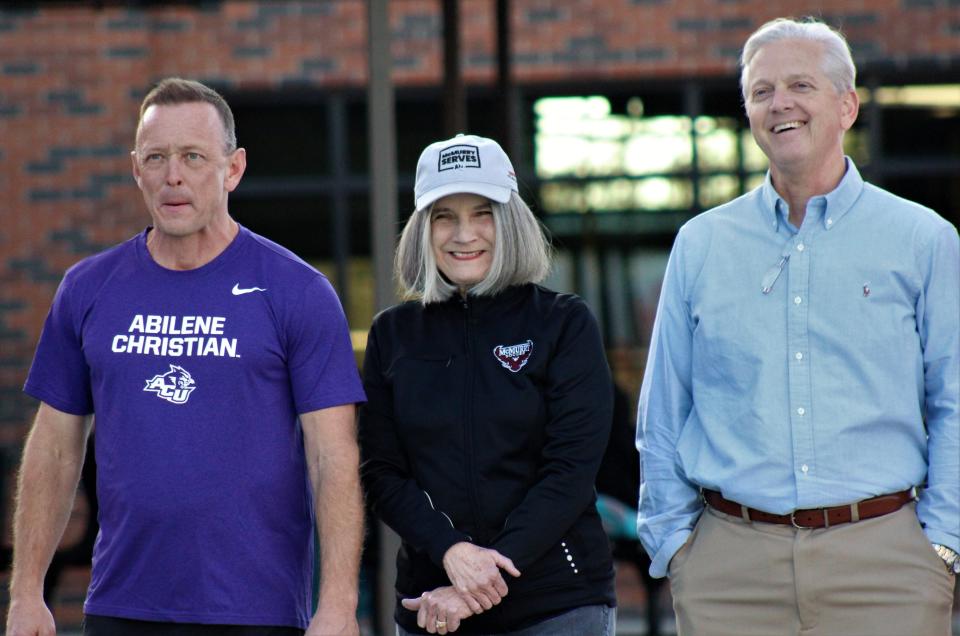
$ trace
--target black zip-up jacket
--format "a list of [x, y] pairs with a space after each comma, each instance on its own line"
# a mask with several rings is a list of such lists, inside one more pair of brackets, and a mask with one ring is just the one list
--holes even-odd
[[494, 297], [466, 297], [428, 305], [409, 301], [378, 314], [369, 334], [363, 372], [367, 401], [360, 412], [361, 475], [374, 510], [403, 540], [397, 559], [397, 622], [412, 633], [426, 633], [416, 626], [416, 614], [403, 608], [398, 601], [450, 583], [442, 567], [443, 554], [455, 543], [465, 541], [495, 549], [511, 559], [522, 574], [516, 579], [503, 572], [510, 592], [497, 607], [465, 620], [457, 633], [495, 633], [522, 628], [577, 607], [598, 604], [615, 605], [613, 570], [608, 541], [595, 508], [595, 478], [608, 440], [612, 416], [612, 383], [595, 319], [581, 299], [530, 284], [512, 287]]

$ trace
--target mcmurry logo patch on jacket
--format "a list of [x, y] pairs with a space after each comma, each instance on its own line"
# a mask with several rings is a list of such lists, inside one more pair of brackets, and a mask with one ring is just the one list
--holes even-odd
[[493, 350], [494, 355], [503, 367], [515, 373], [519, 371], [528, 361], [532, 352], [532, 340], [527, 340], [526, 342], [512, 345], [498, 345]]

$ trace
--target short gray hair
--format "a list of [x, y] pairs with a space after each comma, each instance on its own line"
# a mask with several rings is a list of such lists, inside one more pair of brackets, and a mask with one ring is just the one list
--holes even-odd
[[137, 132], [138, 139], [145, 111], [151, 106], [176, 105], [188, 103], [209, 103], [215, 108], [223, 126], [225, 154], [231, 154], [237, 147], [237, 142], [234, 116], [230, 107], [224, 98], [215, 90], [197, 81], [178, 77], [169, 77], [159, 81], [146, 95], [141, 104]]
[[799, 21], [788, 18], [778, 18], [764, 24], [749, 37], [744, 46], [740, 60], [741, 68], [740, 80], [742, 96], [747, 99], [747, 71], [754, 57], [763, 46], [782, 40], [799, 39], [821, 43], [824, 48], [822, 63], [822, 69], [833, 84], [839, 95], [855, 89], [856, 69], [847, 41], [839, 31], [811, 17]]
[[[491, 202], [496, 235], [491, 267], [484, 279], [469, 289], [468, 294], [479, 296], [492, 296], [513, 285], [539, 282], [545, 278], [550, 269], [550, 246], [542, 225], [519, 195], [513, 192], [508, 203]], [[412, 213], [402, 232], [395, 258], [395, 273], [405, 299], [421, 299], [424, 305], [447, 300], [457, 292], [458, 288], [443, 278], [438, 268], [432, 247], [431, 218], [432, 206]]]

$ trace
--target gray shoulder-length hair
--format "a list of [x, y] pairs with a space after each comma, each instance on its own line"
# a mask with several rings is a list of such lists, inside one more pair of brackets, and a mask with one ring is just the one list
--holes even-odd
[[822, 70], [832, 83], [839, 95], [855, 89], [856, 71], [848, 43], [841, 33], [828, 25], [811, 17], [801, 21], [785, 18], [778, 18], [764, 24], [749, 37], [744, 46], [741, 57], [741, 91], [745, 101], [747, 97], [747, 77], [749, 66], [754, 56], [764, 45], [783, 40], [798, 39], [817, 42], [823, 44]]
[[[513, 285], [539, 282], [545, 278], [550, 269], [550, 246], [542, 225], [519, 195], [514, 192], [507, 203], [491, 202], [496, 235], [491, 266], [485, 278], [467, 291], [472, 295], [494, 295]], [[438, 268], [432, 247], [431, 218], [431, 207], [415, 211], [408, 220], [402, 232], [395, 256], [395, 273], [405, 299], [421, 299], [424, 305], [447, 300], [458, 292], [458, 287], [443, 278]]]

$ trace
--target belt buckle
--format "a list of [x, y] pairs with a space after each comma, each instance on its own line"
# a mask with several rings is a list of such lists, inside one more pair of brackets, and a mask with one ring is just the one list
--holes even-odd
[[[807, 526], [799, 525], [796, 520], [796, 513], [801, 511], [795, 510], [790, 513], [790, 521], [794, 528], [799, 529], [816, 529], [816, 526]], [[827, 508], [817, 508], [823, 516], [824, 528], [828, 528], [830, 527]], [[810, 509], [802, 511], [805, 512], [810, 511], [808, 510]]]

